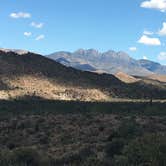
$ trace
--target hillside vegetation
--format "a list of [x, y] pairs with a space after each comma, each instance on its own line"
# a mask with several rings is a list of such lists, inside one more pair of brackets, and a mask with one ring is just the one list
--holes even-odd
[[104, 103], [74, 102], [54, 101], [32, 98], [25, 98], [20, 100], [10, 101], [0, 101], [0, 166], [7, 166], [11, 165], [16, 166], [62, 166], [66, 165], [77, 166], [95, 166], [93, 165], [102, 166], [127, 166], [131, 165], [136, 166], [140, 165], [155, 166], [165, 166], [166, 162], [165, 158], [166, 152], [166, 114], [165, 110], [166, 104], [158, 102], [151, 105], [149, 102], [143, 103], [127, 103], [123, 102], [119, 103]]

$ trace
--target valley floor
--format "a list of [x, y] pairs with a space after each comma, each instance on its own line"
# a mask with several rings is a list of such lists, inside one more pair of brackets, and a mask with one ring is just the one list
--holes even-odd
[[87, 102], [72, 102], [31, 99], [27, 100], [27, 99], [9, 101], [3, 100], [0, 101], [0, 166], [7, 166], [63, 166], [132, 166], [144, 165], [151, 166], [166, 166], [166, 102], [156, 102], [152, 103], [148, 101], [141, 102], [139, 101], [130, 102], [123, 101], [107, 103]]

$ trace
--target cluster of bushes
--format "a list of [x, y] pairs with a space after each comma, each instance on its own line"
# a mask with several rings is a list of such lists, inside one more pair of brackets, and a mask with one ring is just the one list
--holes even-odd
[[0, 153], [0, 166], [47, 166], [51, 165], [51, 159], [47, 156], [46, 155], [39, 152], [35, 149], [29, 148], [18, 148], [14, 150], [1, 150]]
[[114, 165], [117, 166], [127, 166], [131, 165], [136, 166], [165, 166], [166, 164], [166, 135], [160, 134], [147, 134], [142, 137], [138, 138], [137, 138], [124, 147], [121, 153], [121, 154], [115, 156], [114, 159]]
[[[114, 103], [64, 103], [58, 103], [50, 102], [42, 103], [30, 103], [35, 106], [35, 111], [32, 110], [31, 104], [26, 111], [22, 111], [24, 107], [21, 107], [29, 104], [22, 101], [14, 107], [15, 100], [13, 103], [13, 109], [17, 110], [18, 107], [21, 110], [15, 112], [3, 111], [0, 114], [0, 166], [84, 166], [162, 166], [166, 166], [166, 119], [163, 105], [159, 103], [151, 107], [145, 103], [126, 103], [126, 105]], [[139, 113], [140, 109], [140, 105], [142, 110], [147, 105], [148, 112], [144, 111]], [[7, 107], [5, 100], [4, 103], [0, 108]], [[149, 116], [153, 112], [159, 116]], [[50, 110], [46, 110], [48, 105]], [[156, 110], [157, 106], [159, 110]]]
[[109, 138], [109, 142], [106, 147], [106, 158], [107, 164], [110, 163], [114, 166], [131, 166], [129, 165], [136, 166], [165, 166], [166, 164], [166, 134], [164, 133], [145, 133], [144, 129], [139, 125], [132, 119], [129, 120], [125, 122], [125, 120], [120, 126]]

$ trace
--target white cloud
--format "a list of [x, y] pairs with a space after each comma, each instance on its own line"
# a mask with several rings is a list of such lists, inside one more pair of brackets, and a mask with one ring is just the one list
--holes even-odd
[[24, 32], [24, 36], [29, 37], [33, 34], [30, 32]]
[[10, 16], [12, 18], [18, 19], [19, 18], [30, 18], [32, 16], [30, 15], [32, 14], [23, 12], [19, 12], [17, 13], [11, 13]]
[[143, 56], [144, 61], [145, 60], [148, 60], [147, 56]]
[[130, 47], [129, 50], [135, 52], [133, 51], [137, 51], [137, 48], [135, 47]]
[[139, 39], [138, 43], [144, 44], [147, 45], [157, 46], [161, 45], [161, 43], [159, 39], [157, 38], [151, 38], [145, 35], [144, 35]]
[[166, 58], [166, 52], [161, 52], [158, 56], [158, 60], [163, 61], [164, 60], [165, 62]]
[[145, 35], [153, 35], [154, 33], [150, 31], [145, 30], [143, 33]]
[[35, 40], [39, 41], [40, 40], [44, 39], [46, 37], [44, 35], [41, 35], [37, 36]]
[[166, 22], [163, 22], [163, 27], [159, 30], [158, 34], [162, 36], [165, 36], [166, 34]]
[[40, 23], [32, 22], [31, 25], [32, 26], [36, 28], [42, 28], [44, 25], [44, 23]]
[[146, 8], [160, 10], [158, 11], [165, 12], [166, 10], [166, 0], [149, 0], [145, 1], [141, 3], [141, 7]]

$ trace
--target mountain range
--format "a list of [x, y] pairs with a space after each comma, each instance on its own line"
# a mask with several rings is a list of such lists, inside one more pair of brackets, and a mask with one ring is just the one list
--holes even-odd
[[[103, 73], [98, 73], [78, 70], [71, 67], [67, 67], [55, 61], [44, 56], [27, 51], [15, 50], [0, 50], [0, 99], [15, 99], [30, 96], [48, 99], [59, 100], [68, 100], [91, 101], [109, 101], [114, 98], [135, 99], [148, 99], [152, 97], [156, 99], [166, 99], [166, 87], [165, 83], [160, 82], [153, 79], [145, 79], [135, 78], [131, 76], [125, 75], [122, 73], [117, 77], [111, 74]], [[130, 80], [133, 80], [129, 83], [125, 83], [128, 81], [122, 81], [118, 78], [123, 78]], [[98, 54], [96, 52], [96, 57]], [[64, 61], [65, 63], [68, 61]], [[83, 66], [87, 67], [86, 65]]]
[[46, 56], [66, 66], [68, 66], [85, 71], [100, 72], [112, 74], [115, 74], [119, 72], [123, 72], [130, 75], [139, 76], [148, 76], [154, 74], [166, 75], [166, 66], [162, 65], [158, 63], [147, 60], [137, 60], [131, 57], [126, 53], [121, 51], [122, 52], [116, 52], [111, 50], [106, 52], [102, 53], [94, 49], [89, 49], [87, 50], [81, 49], [78, 50], [72, 53], [70, 52], [63, 52], [65, 51], [60, 52], [56, 52]]

